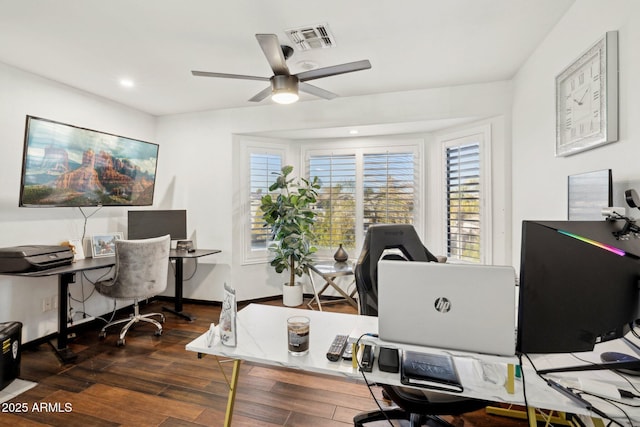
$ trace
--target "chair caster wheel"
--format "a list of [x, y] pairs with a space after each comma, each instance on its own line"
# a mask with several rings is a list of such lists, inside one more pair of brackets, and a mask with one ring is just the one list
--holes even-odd
[[125, 345], [125, 339], [118, 339], [116, 345], [119, 347], [121, 347]]
[[99, 339], [101, 339], [101, 340], [105, 338], [107, 334], [106, 331], [100, 331], [98, 337], [99, 335]]
[[159, 330], [155, 331], [155, 336], [161, 336], [162, 334], [162, 330]]

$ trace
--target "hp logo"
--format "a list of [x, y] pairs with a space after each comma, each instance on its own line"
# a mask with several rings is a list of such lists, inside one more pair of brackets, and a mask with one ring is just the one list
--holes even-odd
[[446, 313], [450, 311], [451, 309], [451, 301], [444, 297], [440, 297], [435, 300], [434, 306], [437, 311], [442, 313]]

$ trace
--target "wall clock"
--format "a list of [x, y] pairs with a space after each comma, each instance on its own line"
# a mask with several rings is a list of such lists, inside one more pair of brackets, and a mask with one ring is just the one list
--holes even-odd
[[566, 156], [618, 140], [618, 31], [610, 31], [573, 62], [556, 77], [556, 156]]

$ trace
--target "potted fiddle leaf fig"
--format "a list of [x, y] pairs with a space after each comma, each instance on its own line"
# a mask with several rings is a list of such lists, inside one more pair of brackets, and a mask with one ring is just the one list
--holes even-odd
[[318, 250], [313, 244], [315, 237], [313, 229], [316, 213], [311, 206], [316, 202], [320, 186], [317, 176], [311, 181], [304, 178], [292, 178], [293, 166], [283, 166], [275, 181], [269, 188], [269, 193], [278, 192], [277, 197], [267, 193], [261, 199], [261, 209], [265, 226], [270, 228], [272, 242], [268, 249], [274, 254], [270, 264], [278, 274], [288, 270], [289, 280], [283, 287], [283, 304], [291, 306], [302, 305], [302, 286], [296, 282], [296, 276], [301, 276], [308, 272], [308, 266], [311, 262], [311, 256]]

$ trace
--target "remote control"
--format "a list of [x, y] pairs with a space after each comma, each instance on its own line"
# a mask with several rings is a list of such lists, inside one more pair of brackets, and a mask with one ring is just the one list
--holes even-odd
[[349, 338], [342, 354], [342, 358], [346, 360], [352, 360], [352, 357], [353, 345], [356, 341], [356, 339], [354, 338]]
[[348, 340], [348, 335], [336, 335], [329, 349], [326, 354], [328, 360], [333, 361], [339, 361], [343, 353]]

